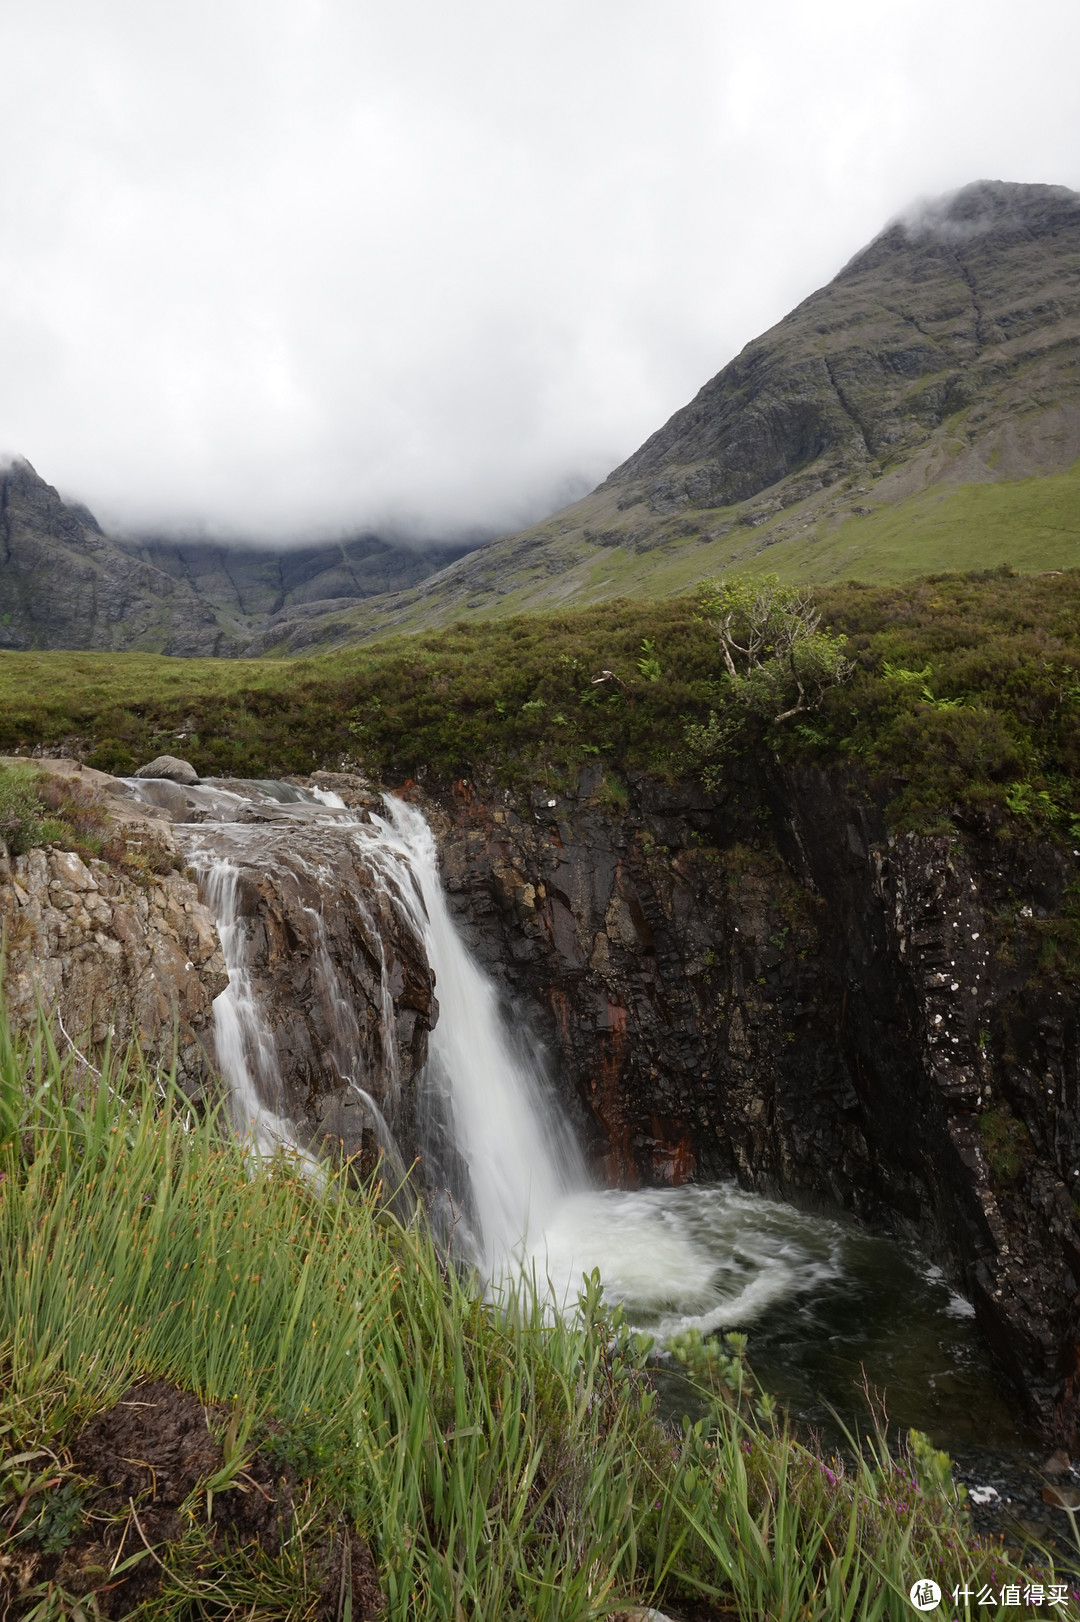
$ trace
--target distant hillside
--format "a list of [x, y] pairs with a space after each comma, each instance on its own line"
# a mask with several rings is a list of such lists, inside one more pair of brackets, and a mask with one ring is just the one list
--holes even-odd
[[21, 458], [0, 469], [0, 648], [138, 650], [178, 655], [235, 656], [259, 651], [263, 639], [275, 642], [369, 598], [411, 586], [467, 553], [468, 544], [394, 545], [369, 532], [333, 543], [309, 544], [287, 549], [165, 537], [110, 538], [86, 507], [66, 502]]
[[736, 357], [594, 492], [530, 530], [495, 542], [407, 592], [338, 617], [330, 639], [341, 641], [560, 604], [679, 592], [706, 575], [734, 569], [816, 581], [850, 578], [899, 580], [930, 571], [1011, 564], [1027, 571], [1080, 564], [1080, 195], [1062, 187], [979, 182], [893, 222], [832, 280]]
[[682, 592], [705, 576], [733, 571], [772, 572], [798, 581], [901, 580], [932, 572], [1011, 565], [1027, 572], [1080, 565], [1080, 196], [1064, 187], [980, 182], [897, 219], [822, 288], [745, 349], [591, 494], [532, 528], [472, 550], [435, 543], [408, 550], [367, 534], [334, 544], [278, 552], [199, 541], [109, 539], [85, 509], [65, 505], [25, 461], [0, 471], [0, 647], [101, 648], [226, 655], [285, 654], [534, 609]]

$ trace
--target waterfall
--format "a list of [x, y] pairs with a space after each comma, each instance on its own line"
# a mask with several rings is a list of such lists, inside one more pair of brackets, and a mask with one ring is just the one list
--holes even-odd
[[[943, 1362], [962, 1383], [981, 1354], [956, 1312], [972, 1310], [903, 1252], [846, 1224], [804, 1213], [725, 1184], [629, 1191], [594, 1187], [551, 1090], [540, 1055], [471, 954], [451, 917], [439, 878], [435, 840], [420, 810], [386, 796], [384, 815], [361, 820], [332, 795], [269, 782], [180, 786], [152, 781], [131, 784], [131, 793], [168, 812], [217, 924], [230, 982], [214, 1003], [215, 1042], [234, 1129], [257, 1156], [285, 1154], [320, 1185], [322, 1166], [287, 1113], [297, 1078], [284, 1076], [274, 1033], [287, 1045], [292, 1010], [278, 1002], [273, 1027], [258, 991], [259, 924], [250, 905], [243, 916], [241, 890], [266, 878], [271, 907], [288, 894], [308, 988], [310, 1035], [319, 1042], [320, 1075], [360, 1105], [382, 1149], [390, 1195], [407, 1174], [390, 1122], [417, 1133], [434, 1213], [457, 1253], [473, 1264], [493, 1295], [522, 1268], [533, 1276], [554, 1312], [573, 1311], [584, 1274], [598, 1267], [609, 1299], [622, 1303], [630, 1324], [652, 1335], [660, 1354], [675, 1335], [755, 1325], [752, 1358], [766, 1385], [822, 1425], [830, 1421], [824, 1399], [845, 1410], [860, 1362], [889, 1377], [911, 1424], [938, 1425], [934, 1393]], [[401, 942], [408, 935], [419, 944], [434, 975], [439, 1008], [415, 1096], [418, 1121], [401, 1120], [415, 1100], [403, 1083], [396, 1032], [401, 1000]], [[347, 884], [351, 914], [371, 966], [363, 1003], [336, 953], [344, 936], [329, 927]], [[978, 1389], [980, 1410], [997, 1401], [988, 1377]]]
[[285, 1152], [303, 1171], [319, 1177], [318, 1161], [296, 1142], [291, 1123], [279, 1113], [283, 1084], [274, 1047], [254, 993], [238, 905], [239, 869], [222, 856], [213, 856], [201, 866], [200, 883], [207, 903], [215, 917], [230, 982], [213, 1003], [216, 1057], [228, 1087], [228, 1106], [236, 1134], [259, 1156]]
[[[230, 980], [214, 1004], [215, 1042], [235, 1129], [258, 1155], [287, 1151], [309, 1172], [318, 1167], [285, 1114], [283, 1079], [274, 1040], [250, 972], [253, 940], [239, 912], [240, 861], [291, 886], [301, 877], [318, 900], [296, 908], [309, 922], [308, 951], [324, 1014], [323, 1058], [364, 1107], [396, 1186], [406, 1178], [404, 1162], [373, 1087], [392, 1111], [401, 1099], [393, 999], [385, 945], [375, 916], [388, 906], [418, 943], [433, 970], [439, 1007], [417, 1096], [417, 1132], [436, 1223], [452, 1246], [492, 1285], [524, 1266], [560, 1311], [573, 1306], [584, 1273], [599, 1265], [609, 1291], [662, 1339], [689, 1326], [707, 1330], [747, 1319], [781, 1298], [819, 1283], [834, 1271], [834, 1233], [798, 1236], [770, 1204], [728, 1189], [599, 1190], [593, 1186], [537, 1053], [509, 1023], [494, 984], [475, 961], [451, 918], [439, 876], [434, 836], [419, 809], [385, 795], [385, 814], [362, 822], [330, 794], [308, 794], [288, 784], [234, 783], [185, 788], [188, 815], [199, 820], [175, 829], [199, 875], [202, 892], [216, 919]], [[324, 909], [332, 903], [343, 847], [352, 847], [369, 877], [369, 892], [351, 897], [378, 966], [378, 1076], [361, 1073], [365, 1047], [357, 1014], [331, 952]], [[132, 785], [139, 796], [177, 811], [178, 790], [152, 782]]]
[[513, 1044], [494, 986], [470, 955], [450, 916], [438, 872], [435, 840], [421, 811], [387, 795], [387, 819], [372, 819], [386, 840], [409, 864], [418, 891], [412, 899], [412, 919], [435, 974], [440, 1013], [431, 1038], [424, 1087], [428, 1149], [441, 1164], [439, 1137], [446, 1131], [455, 1160], [464, 1167], [468, 1186], [458, 1191], [457, 1234], [486, 1278], [500, 1273], [512, 1258], [528, 1257], [568, 1194], [589, 1186], [583, 1160], [560, 1113], [549, 1096], [542, 1064]]
[[[421, 811], [386, 795], [386, 816], [360, 821], [333, 795], [266, 781], [199, 785], [178, 792], [172, 784], [132, 780], [134, 793], [177, 814], [183, 801], [191, 821], [176, 826], [219, 930], [230, 983], [214, 1004], [215, 1044], [235, 1129], [258, 1155], [287, 1150], [308, 1168], [318, 1163], [299, 1143], [285, 1112], [283, 1080], [271, 1030], [253, 984], [250, 959], [253, 943], [239, 910], [240, 859], [251, 865], [253, 845], [265, 870], [304, 878], [318, 894], [318, 904], [299, 906], [309, 921], [311, 962], [327, 1014], [324, 1056], [366, 1109], [393, 1178], [404, 1179], [406, 1169], [383, 1111], [397, 1108], [401, 1087], [388, 961], [375, 915], [379, 898], [391, 907], [423, 949], [435, 978], [439, 1010], [418, 1092], [418, 1137], [441, 1225], [457, 1250], [490, 1280], [536, 1252], [565, 1198], [589, 1187], [582, 1157], [551, 1094], [540, 1058], [510, 1032], [494, 985], [473, 960], [450, 916], [438, 873], [435, 841]], [[333, 959], [323, 909], [336, 882], [328, 842], [353, 845], [370, 873], [375, 892], [350, 898], [366, 927], [379, 976], [380, 1109], [371, 1093], [376, 1080], [359, 1071], [364, 1046], [355, 1009]]]

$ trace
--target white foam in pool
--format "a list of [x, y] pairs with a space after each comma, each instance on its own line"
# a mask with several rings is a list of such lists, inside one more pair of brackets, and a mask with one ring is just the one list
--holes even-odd
[[650, 1333], [659, 1345], [694, 1327], [705, 1333], [751, 1323], [777, 1301], [815, 1288], [840, 1275], [841, 1231], [837, 1225], [723, 1184], [631, 1192], [614, 1190], [579, 1193], [563, 1201], [526, 1255], [539, 1280], [546, 1280], [556, 1310], [571, 1308], [582, 1285], [582, 1276], [598, 1267], [608, 1299], [622, 1303], [629, 1323]]

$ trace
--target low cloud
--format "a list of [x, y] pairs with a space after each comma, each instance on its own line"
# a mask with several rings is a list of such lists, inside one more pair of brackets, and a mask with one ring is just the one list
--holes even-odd
[[673, 0], [661, 19], [652, 0], [556, 0], [541, 9], [431, 0], [357, 7], [342, 0], [194, 0], [180, 8], [38, 0], [0, 22], [6, 86], [0, 132], [8, 163], [0, 173], [0, 441], [119, 529], [208, 527], [289, 541], [371, 526], [428, 535], [518, 528], [599, 481], [733, 354], [839, 268], [910, 196], [935, 195], [987, 173], [1080, 186], [1080, 106], [1073, 84], [1080, 16], [1067, 0], [1032, 0], [1021, 36], [999, 0], [940, 7], [912, 0], [899, 31], [891, 14], [856, 0], [781, 1], [749, 15], [702, 0]]

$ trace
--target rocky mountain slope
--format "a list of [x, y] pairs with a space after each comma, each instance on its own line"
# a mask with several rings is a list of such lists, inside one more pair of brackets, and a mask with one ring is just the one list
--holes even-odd
[[281, 549], [159, 537], [131, 540], [107, 535], [87, 508], [66, 502], [21, 458], [0, 469], [0, 648], [142, 650], [182, 656], [237, 656], [255, 653], [293, 633], [317, 643], [320, 623], [371, 596], [404, 589], [463, 555], [468, 544], [393, 545], [367, 532], [338, 542]]
[[533, 528], [469, 551], [440, 544], [404, 550], [367, 534], [336, 544], [280, 552], [157, 538], [128, 543], [107, 538], [87, 510], [65, 505], [24, 461], [0, 471], [0, 647], [103, 648], [236, 656], [297, 652], [480, 617], [630, 595], [662, 596], [684, 591], [702, 577], [735, 569], [803, 580], [900, 579], [941, 570], [1011, 564], [1024, 570], [1080, 564], [1080, 195], [1060, 186], [979, 182], [895, 220], [830, 282], [748, 346], [591, 494]]
[[632, 595], [664, 596], [731, 568], [805, 580], [906, 578], [921, 573], [1010, 563], [1025, 569], [1064, 568], [1080, 562], [1080, 195], [1063, 187], [979, 182], [892, 223], [827, 284], [745, 349], [591, 494], [541, 524], [488, 546], [411, 590], [348, 614], [333, 633], [338, 640], [443, 624], [463, 615], [482, 616]]

